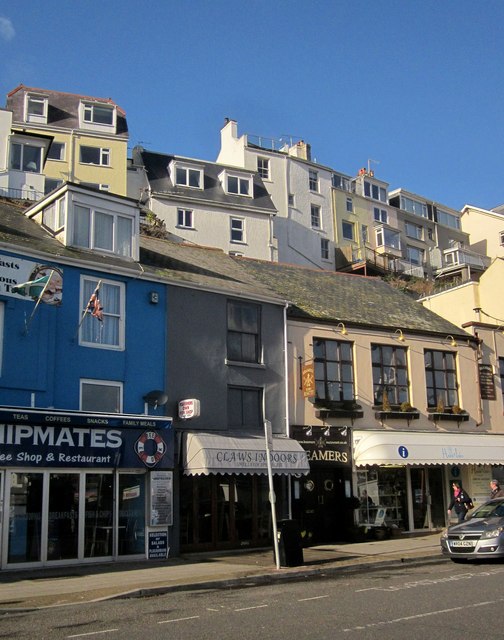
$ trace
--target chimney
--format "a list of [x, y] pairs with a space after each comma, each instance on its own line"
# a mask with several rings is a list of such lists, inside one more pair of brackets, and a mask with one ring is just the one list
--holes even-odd
[[311, 162], [311, 145], [310, 145], [302, 140], [289, 148], [289, 155], [303, 159]]

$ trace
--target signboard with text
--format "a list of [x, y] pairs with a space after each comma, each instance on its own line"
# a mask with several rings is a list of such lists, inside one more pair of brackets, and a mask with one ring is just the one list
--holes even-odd
[[93, 414], [80, 412], [42, 411], [20, 408], [0, 410], [0, 467], [17, 466], [119, 468], [136, 468], [144, 466], [150, 469], [171, 469], [174, 464], [174, 437], [171, 418], [120, 414]]

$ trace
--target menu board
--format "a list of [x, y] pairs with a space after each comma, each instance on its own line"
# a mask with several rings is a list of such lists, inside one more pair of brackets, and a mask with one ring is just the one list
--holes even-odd
[[169, 526], [173, 524], [173, 471], [152, 471], [150, 475], [151, 496], [150, 507], [150, 526]]

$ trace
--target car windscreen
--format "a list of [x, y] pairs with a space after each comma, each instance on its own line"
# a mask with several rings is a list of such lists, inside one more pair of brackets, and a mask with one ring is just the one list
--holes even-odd
[[471, 517], [474, 518], [502, 517], [504, 516], [504, 503], [501, 502], [497, 504], [493, 503], [488, 503], [481, 506], [476, 509], [473, 513]]

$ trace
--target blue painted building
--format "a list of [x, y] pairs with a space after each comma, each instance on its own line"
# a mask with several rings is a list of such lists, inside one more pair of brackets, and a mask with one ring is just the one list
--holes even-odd
[[67, 183], [30, 208], [8, 201], [0, 201], [0, 328], [1, 334], [0, 419], [0, 495], [6, 516], [1, 524], [1, 568], [78, 563], [129, 557], [166, 557], [172, 518], [172, 486], [174, 459], [174, 437], [171, 418], [165, 417], [166, 287], [154, 274], [148, 277], [139, 262], [139, 211], [133, 200]]

